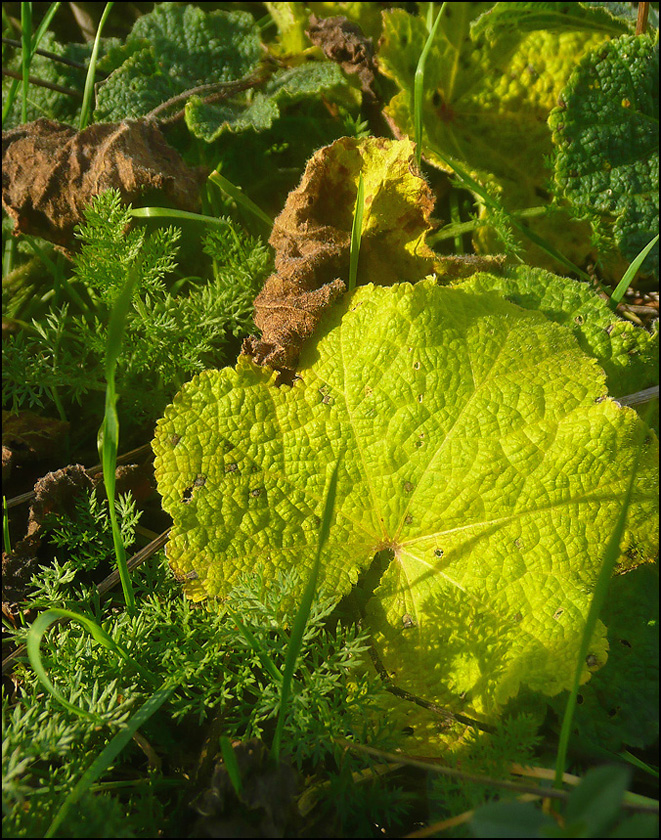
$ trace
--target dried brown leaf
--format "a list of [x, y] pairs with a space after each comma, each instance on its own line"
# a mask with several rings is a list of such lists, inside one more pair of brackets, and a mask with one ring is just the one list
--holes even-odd
[[432, 226], [430, 220], [434, 199], [430, 188], [417, 171], [413, 161], [414, 146], [409, 140], [393, 141], [383, 138], [358, 139], [345, 137], [318, 151], [309, 161], [299, 186], [290, 193], [284, 209], [277, 218], [269, 241], [276, 251], [275, 263], [276, 273], [269, 277], [255, 301], [255, 324], [262, 332], [262, 338], [251, 337], [244, 342], [243, 351], [256, 362], [283, 371], [293, 372], [304, 340], [312, 335], [322, 315], [346, 289], [343, 279], [348, 277], [351, 233], [359, 176], [364, 178], [364, 213], [357, 283], [370, 282], [386, 285], [403, 281], [415, 282], [440, 267], [439, 260], [425, 242], [425, 236]]
[[93, 197], [110, 188], [117, 189], [126, 203], [148, 198], [145, 192], [159, 191], [159, 204], [165, 200], [181, 210], [198, 210], [200, 185], [204, 177], [203, 171], [190, 169], [165, 139], [156, 122], [129, 119], [118, 124], [95, 124], [78, 133], [70, 126], [47, 119], [40, 119], [3, 133], [2, 203], [6, 211], [15, 222], [14, 232], [38, 235], [64, 248], [71, 248], [74, 226], [83, 221], [83, 211]]
[[311, 13], [309, 20], [309, 28], [305, 31], [313, 45], [320, 47], [328, 58], [338, 63], [345, 73], [357, 75], [364, 95], [367, 101], [375, 101], [377, 97], [374, 87], [376, 69], [374, 59], [374, 50], [371, 38], [366, 38], [360, 27], [343, 16], [338, 16], [320, 19]]

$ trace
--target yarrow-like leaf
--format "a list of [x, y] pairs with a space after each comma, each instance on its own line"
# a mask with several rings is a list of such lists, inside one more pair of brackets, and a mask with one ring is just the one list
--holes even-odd
[[[634, 412], [607, 398], [602, 369], [580, 350], [569, 330], [493, 295], [440, 287], [428, 280], [415, 285], [362, 286], [331, 310], [304, 349], [293, 386], [275, 387], [275, 374], [240, 357], [236, 369], [203, 372], [184, 387], [158, 424], [154, 444], [159, 491], [174, 522], [167, 554], [176, 572], [198, 576], [186, 584], [187, 594], [197, 600], [226, 596], [235, 581], [260, 561], [271, 575], [296, 565], [305, 582], [314, 559], [327, 465], [342, 453], [333, 525], [322, 555], [323, 587], [341, 597], [349, 593], [380, 551], [387, 561], [364, 592], [366, 619], [387, 669], [402, 688], [453, 706], [492, 716], [523, 685], [551, 695], [571, 685], [581, 634], [604, 547], [621, 504], [634, 457], [647, 428]], [[655, 438], [647, 440], [630, 510], [620, 566], [634, 566], [653, 556], [656, 541]], [[591, 643], [584, 679], [607, 660], [605, 628], [600, 624]]]

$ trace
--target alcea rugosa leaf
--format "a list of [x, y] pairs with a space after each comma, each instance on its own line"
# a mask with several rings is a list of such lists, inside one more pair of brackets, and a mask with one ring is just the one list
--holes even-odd
[[[621, 503], [638, 439], [645, 429], [635, 412], [605, 398], [604, 374], [595, 361], [582, 353], [570, 331], [493, 294], [474, 294], [424, 281], [414, 285], [362, 286], [331, 310], [303, 351], [293, 387], [276, 387], [275, 375], [241, 357], [236, 368], [204, 372], [184, 387], [158, 424], [154, 445], [157, 477], [164, 507], [175, 520], [167, 555], [178, 573], [196, 572], [199, 578], [185, 585], [190, 597], [225, 596], [239, 576], [259, 561], [272, 573], [297, 565], [305, 582], [314, 557], [327, 466], [342, 451], [333, 526], [323, 553], [320, 582], [339, 599], [348, 593], [379, 550], [391, 549], [392, 558], [367, 602], [367, 620], [386, 666], [401, 687], [441, 702], [463, 704], [475, 712], [493, 713], [523, 685], [552, 695], [570, 684], [580, 637], [604, 546]], [[633, 566], [652, 556], [656, 539], [655, 442], [648, 442], [631, 507], [622, 564]], [[591, 643], [591, 669], [605, 662], [607, 646], [603, 624]]]

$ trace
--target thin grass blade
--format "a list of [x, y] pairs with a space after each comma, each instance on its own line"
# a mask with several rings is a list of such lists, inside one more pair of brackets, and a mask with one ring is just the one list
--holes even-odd
[[3, 495], [3, 551], [7, 554], [11, 554], [11, 546], [7, 501], [6, 496]]
[[631, 501], [634, 485], [643, 448], [643, 442], [641, 439], [633, 465], [629, 481], [620, 512], [605, 550], [601, 567], [594, 590], [585, 625], [575, 671], [572, 689], [568, 698], [560, 733], [553, 786], [559, 789], [562, 785], [562, 779], [565, 769], [574, 712], [576, 707], [581, 675], [598, 618], [606, 599], [611, 578], [620, 554], [620, 545], [625, 529], [628, 511]]
[[262, 648], [252, 633], [243, 623], [237, 614], [230, 607], [225, 604], [225, 608], [235, 623], [239, 631], [244, 637], [250, 646], [259, 657], [265, 670], [276, 683], [282, 682], [282, 675], [277, 669], [273, 661]]
[[[41, 41], [51, 22], [54, 15], [62, 2], [55, 2], [50, 6], [31, 40], [30, 49], [30, 64]], [[4, 101], [2, 113], [2, 120], [3, 124], [13, 105], [19, 85], [19, 80], [15, 79], [12, 82]]]
[[[415, 154], [416, 163], [419, 169], [421, 162], [423, 137], [422, 118], [422, 112], [424, 85], [424, 79], [425, 67], [430, 50], [446, 5], [444, 1], [435, 20], [419, 58], [414, 79], [414, 137], [416, 145]], [[433, 13], [430, 4], [429, 15], [430, 20]]]
[[237, 760], [236, 755], [232, 747], [230, 740], [227, 736], [222, 736], [219, 740], [221, 753], [225, 767], [227, 771], [234, 789], [238, 797], [240, 797], [242, 788], [241, 781], [241, 777]]
[[122, 541], [115, 508], [115, 473], [119, 436], [119, 424], [116, 406], [115, 370], [121, 349], [126, 325], [126, 321], [134, 290], [138, 280], [138, 271], [134, 267], [129, 270], [127, 282], [117, 298], [110, 317], [106, 350], [105, 369], [107, 382], [104, 419], [99, 430], [97, 442], [108, 501], [114, 548], [124, 596], [128, 611], [132, 613], [135, 608], [135, 600], [127, 564], [127, 555]]
[[360, 248], [362, 233], [362, 228], [364, 209], [364, 185], [362, 172], [360, 172], [357, 190], [357, 194], [352, 227], [350, 250], [350, 265], [348, 291], [355, 289]]
[[21, 73], [22, 77], [21, 88], [22, 93], [21, 108], [21, 123], [27, 123], [27, 107], [29, 83], [29, 73], [32, 56], [32, 2], [23, 2], [20, 4], [21, 14], [21, 42], [22, 46], [21, 65]]
[[79, 131], [85, 130], [89, 122], [91, 114], [91, 104], [96, 76], [96, 67], [100, 43], [101, 34], [106, 21], [114, 4], [113, 2], [107, 2], [98, 26], [88, 68], [84, 90], [79, 123]]
[[659, 234], [657, 234], [641, 251], [631, 263], [620, 281], [612, 293], [609, 302], [610, 306], [614, 310], [621, 301], [626, 291], [631, 284], [637, 272], [650, 251], [659, 240]]
[[182, 220], [195, 221], [211, 225], [223, 227], [228, 227], [228, 222], [224, 219], [216, 218], [206, 215], [180, 210], [175, 208], [157, 207], [145, 207], [133, 209], [129, 212], [133, 217], [140, 218], [173, 218]]
[[114, 641], [99, 625], [84, 615], [66, 609], [56, 608], [41, 613], [32, 624], [28, 632], [26, 640], [26, 647], [31, 666], [40, 681], [48, 692], [63, 706], [79, 716], [89, 718], [99, 725], [104, 721], [99, 717], [68, 702], [54, 686], [50, 680], [43, 665], [40, 650], [41, 639], [50, 626], [61, 619], [69, 619], [79, 622], [95, 641], [109, 649], [134, 668], [147, 680], [152, 684], [156, 681], [156, 677], [133, 659], [123, 646]]
[[209, 175], [208, 179], [236, 201], [236, 203], [254, 215], [270, 229], [273, 227], [273, 221], [270, 217], [236, 186], [218, 172], [215, 171]]
[[286, 656], [281, 688], [279, 713], [271, 751], [274, 758], [279, 759], [280, 747], [289, 698], [291, 693], [292, 679], [300, 652], [305, 631], [316, 589], [322, 550], [329, 534], [334, 511], [338, 474], [341, 457], [340, 453], [328, 481], [321, 523], [319, 531], [316, 554], [309, 580], [304, 591], [299, 609], [295, 617]]
[[44, 836], [48, 838], [53, 837], [71, 809], [90, 788], [98, 778], [102, 776], [125, 747], [138, 729], [148, 721], [170, 696], [175, 689], [177, 685], [170, 685], [166, 682], [147, 700], [126, 725], [107, 745], [86, 771], [65, 799]]

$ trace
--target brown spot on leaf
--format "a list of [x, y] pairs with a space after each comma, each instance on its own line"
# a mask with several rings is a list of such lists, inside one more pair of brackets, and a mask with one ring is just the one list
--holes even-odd
[[38, 235], [66, 249], [73, 246], [73, 227], [83, 221], [83, 210], [93, 197], [110, 188], [118, 189], [124, 202], [136, 202], [147, 191], [160, 191], [159, 202], [166, 200], [178, 208], [191, 211], [198, 210], [200, 186], [204, 176], [203, 171], [190, 169], [166, 140], [156, 123], [143, 120], [127, 120], [117, 124], [95, 124], [78, 133], [70, 126], [43, 118], [3, 133], [2, 203], [5, 209], [15, 222], [14, 232]]

